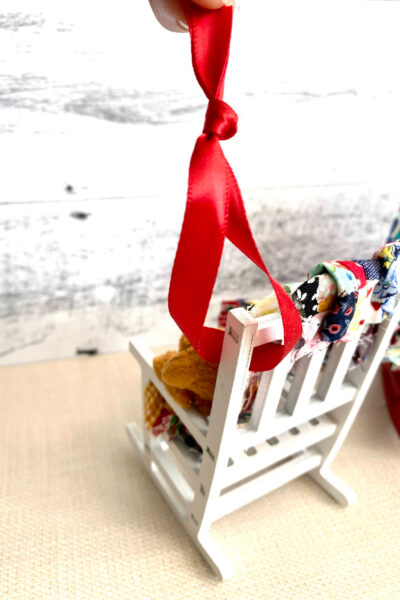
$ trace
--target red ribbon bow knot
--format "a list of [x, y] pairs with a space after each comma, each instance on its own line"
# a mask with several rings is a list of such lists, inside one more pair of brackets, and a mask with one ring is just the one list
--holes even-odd
[[222, 100], [216, 99], [211, 99], [209, 102], [205, 117], [203, 133], [216, 135], [221, 140], [225, 140], [229, 139], [235, 135], [237, 131], [238, 117], [237, 113], [227, 103]]

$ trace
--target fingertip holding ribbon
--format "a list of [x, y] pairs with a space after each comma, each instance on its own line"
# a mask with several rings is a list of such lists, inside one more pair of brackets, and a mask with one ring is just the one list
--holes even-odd
[[[182, 8], [180, 0], [149, 0], [150, 5], [156, 18], [163, 27], [170, 31], [181, 33], [188, 32], [189, 28], [186, 19], [185, 14]], [[234, 0], [190, 0], [195, 4], [206, 9], [218, 9], [227, 6], [234, 6]]]

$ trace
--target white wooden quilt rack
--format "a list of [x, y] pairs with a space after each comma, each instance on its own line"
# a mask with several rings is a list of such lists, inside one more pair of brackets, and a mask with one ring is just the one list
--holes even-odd
[[[358, 412], [379, 365], [400, 315], [399, 301], [393, 315], [380, 323], [367, 363], [349, 370], [362, 328], [351, 342], [334, 344], [327, 350], [320, 350], [297, 361], [291, 370], [288, 357], [274, 369], [262, 374], [250, 421], [245, 426], [237, 426], [249, 364], [253, 348], [267, 341], [282, 340], [282, 324], [279, 314], [254, 319], [242, 307], [229, 311], [211, 413], [208, 421], [192, 409], [184, 409], [174, 401], [153, 370], [153, 353], [139, 341], [131, 340], [130, 349], [142, 368], [142, 392], [149, 381], [153, 383], [191, 433], [203, 450], [201, 462], [184, 443], [161, 436], [155, 438], [143, 425], [129, 424], [127, 430], [139, 451], [143, 463], [174, 512], [215, 573], [224, 579], [233, 575], [232, 566], [210, 535], [210, 526], [216, 520], [292, 480], [306, 473], [341, 504], [348, 505], [356, 501], [355, 493], [331, 472], [330, 467]], [[366, 312], [371, 306], [366, 302]]]

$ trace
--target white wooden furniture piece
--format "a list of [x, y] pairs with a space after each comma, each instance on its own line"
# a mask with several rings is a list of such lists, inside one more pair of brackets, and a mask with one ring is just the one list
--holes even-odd
[[[318, 351], [296, 362], [291, 370], [288, 357], [273, 370], [262, 374], [250, 421], [245, 426], [237, 426], [252, 349], [263, 342], [282, 339], [282, 324], [279, 314], [254, 319], [241, 307], [229, 312], [211, 413], [208, 421], [192, 409], [184, 409], [176, 403], [153, 372], [153, 353], [137, 341], [131, 340], [130, 349], [142, 368], [142, 391], [151, 380], [203, 449], [201, 458], [197, 459], [195, 454], [179, 441], [154, 436], [142, 425], [131, 424], [126, 427], [140, 453], [143, 463], [190, 536], [214, 571], [225, 580], [233, 574], [233, 567], [210, 536], [210, 526], [214, 521], [303, 474], [308, 474], [336, 500], [345, 506], [357, 500], [354, 492], [331, 472], [330, 467], [354, 420], [380, 363], [400, 314], [398, 302], [393, 316], [381, 322], [367, 363], [349, 370], [362, 328], [353, 342], [333, 344], [328, 350]], [[371, 306], [366, 303], [366, 312]]]

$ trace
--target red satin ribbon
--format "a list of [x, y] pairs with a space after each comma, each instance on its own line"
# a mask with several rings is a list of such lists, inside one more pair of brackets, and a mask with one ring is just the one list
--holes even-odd
[[366, 284], [366, 277], [365, 272], [362, 266], [353, 261], [336, 261], [340, 264], [351, 271], [354, 275], [360, 282], [360, 288], [364, 287]]
[[204, 325], [218, 270], [226, 237], [267, 275], [275, 291], [281, 312], [284, 330], [284, 344], [269, 343], [254, 349], [250, 367], [254, 371], [271, 370], [289, 353], [301, 336], [302, 330], [300, 317], [293, 303], [281, 286], [269, 273], [258, 250], [249, 225], [242, 197], [235, 177], [221, 149], [220, 140], [228, 139], [236, 133], [238, 117], [231, 107], [223, 101], [223, 89], [229, 53], [233, 9], [228, 7], [217, 10], [204, 10], [188, 0], [184, 0], [183, 5], [190, 31], [193, 67], [198, 81], [209, 101], [203, 132], [197, 140], [190, 163], [187, 202], [183, 225], [172, 272], [169, 293], [169, 306], [170, 314], [203, 359], [217, 363], [221, 354], [224, 332]]

